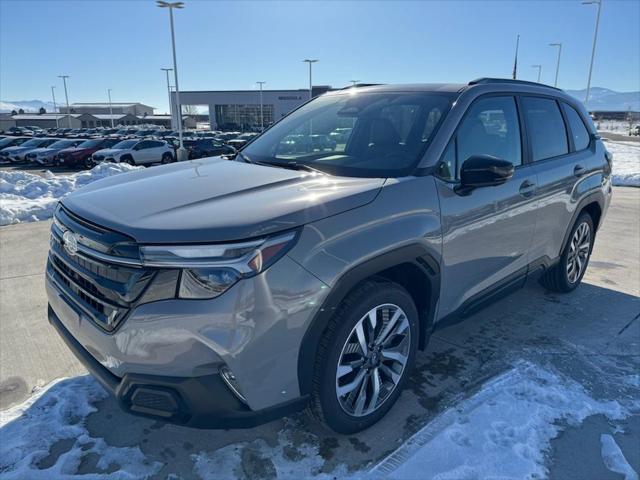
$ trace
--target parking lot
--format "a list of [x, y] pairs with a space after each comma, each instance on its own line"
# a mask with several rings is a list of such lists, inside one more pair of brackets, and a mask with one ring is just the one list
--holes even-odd
[[[378, 465], [369, 475], [394, 478], [394, 469], [412, 455], [405, 442], [413, 436], [413, 444], [422, 444], [443, 434], [448, 438], [465, 425], [447, 423], [452, 412], [473, 411], [473, 404], [489, 394], [483, 405], [499, 404], [499, 396], [493, 398], [492, 382], [506, 385], [535, 368], [578, 386], [594, 403], [585, 410], [567, 403], [567, 413], [556, 420], [562, 433], [550, 434], [548, 445], [542, 442], [542, 463], [552, 478], [622, 478], [606, 467], [601, 452], [601, 435], [611, 435], [634, 470], [640, 470], [640, 376], [640, 276], [637, 269], [640, 262], [640, 188], [615, 188], [613, 203], [598, 238], [584, 284], [569, 296], [548, 293], [536, 283], [464, 321], [435, 334], [426, 351], [420, 353], [411, 384], [389, 415], [374, 427], [354, 436], [338, 436], [302, 413], [254, 429], [214, 431], [188, 429], [124, 414], [84, 371], [47, 322], [43, 274], [47, 248], [49, 221], [1, 227], [0, 308], [0, 407], [5, 415], [15, 415], [16, 407], [25, 414], [1, 427], [0, 436], [18, 442], [28, 438], [20, 478], [34, 478], [38, 475], [55, 472], [84, 473], [128, 472], [132, 477], [175, 478], [301, 478], [302, 472], [326, 479], [356, 473], [364, 475]], [[505, 433], [493, 446], [504, 453], [522, 447], [517, 432]], [[459, 442], [466, 458], [474, 459], [473, 441], [469, 445]], [[541, 403], [561, 402], [550, 389]], [[35, 391], [41, 394], [33, 404], [22, 404]], [[625, 413], [611, 414], [610, 405], [620, 405]], [[45, 390], [38, 389], [61, 377], [68, 377]]]

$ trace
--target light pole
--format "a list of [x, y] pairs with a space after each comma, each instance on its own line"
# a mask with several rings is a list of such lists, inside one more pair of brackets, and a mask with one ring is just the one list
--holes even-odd
[[183, 144], [182, 125], [181, 106], [179, 96], [179, 89], [177, 65], [176, 55], [175, 40], [173, 17], [173, 9], [181, 9], [185, 6], [183, 2], [168, 2], [161, 0], [157, 0], [158, 7], [163, 8], [168, 8], [169, 12], [171, 33], [172, 48], [174, 77], [176, 98], [176, 116], [178, 125], [179, 141], [179, 147], [177, 151], [177, 160], [180, 161], [187, 159], [186, 151]]
[[58, 117], [56, 110], [57, 110], [56, 102], [55, 98], [55, 94], [54, 89], [55, 91], [55, 86], [51, 86], [52, 97], [53, 101], [54, 114], [56, 114], [55, 120], [56, 122], [56, 128], [59, 128]]
[[261, 132], [264, 128], [263, 111], [263, 85], [267, 82], [265, 81], [257, 81], [256, 83], [259, 85], [260, 93], [259, 97], [260, 101], [260, 114]]
[[557, 87], [559, 70], [561, 57], [562, 47], [562, 43], [550, 43], [549, 46], [556, 47], [558, 47], [558, 52], [556, 70], [555, 76], [554, 87]]
[[583, 4], [588, 5], [596, 4], [598, 6], [596, 20], [593, 42], [588, 78], [585, 101], [585, 106], [588, 109], [587, 105], [589, 100], [591, 84], [592, 73], [594, 61], [597, 39], [599, 24], [602, 3], [601, 0], [587, 0], [582, 2]]
[[538, 70], [537, 82], [540, 83], [541, 77], [542, 65], [538, 64], [534, 65], [532, 65], [532, 68], [537, 68]]
[[70, 77], [67, 75], [61, 75], [57, 77], [64, 79], [63, 80], [65, 95], [67, 109], [68, 123], [68, 127], [71, 128], [71, 115], [68, 97], [68, 92], [67, 90], [66, 79]]
[[302, 61], [309, 64], [309, 99], [312, 99], [312, 64], [318, 62], [318, 59], [306, 59]]
[[109, 109], [111, 124], [112, 129], [114, 126], [114, 122], [112, 108], [111, 93], [112, 89], [108, 89], [107, 91], [108, 93]]
[[350, 80], [350, 81], [354, 87], [361, 81], [359, 80]]
[[167, 88], [169, 103], [170, 112], [171, 120], [172, 125], [173, 123], [173, 107], [171, 99], [171, 90], [169, 76], [169, 72], [174, 70], [170, 68], [162, 68], [160, 69], [166, 73], [166, 76]]

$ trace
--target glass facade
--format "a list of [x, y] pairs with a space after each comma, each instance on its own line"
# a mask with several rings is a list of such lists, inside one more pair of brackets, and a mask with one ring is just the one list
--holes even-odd
[[[219, 128], [243, 129], [253, 129], [261, 127], [260, 108], [260, 104], [225, 104], [221, 105], [215, 105], [215, 116], [217, 124]], [[274, 122], [274, 104], [263, 104], [263, 123], [265, 127]]]

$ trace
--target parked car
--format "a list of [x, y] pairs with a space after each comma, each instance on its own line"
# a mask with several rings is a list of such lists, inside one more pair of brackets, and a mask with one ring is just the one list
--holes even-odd
[[26, 161], [26, 155], [33, 150], [38, 148], [47, 147], [59, 139], [53, 138], [31, 138], [31, 139], [17, 146], [10, 147], [3, 150], [3, 151], [7, 159], [13, 163], [21, 163]]
[[29, 136], [33, 135], [33, 132], [24, 127], [19, 127], [15, 126], [17, 127], [11, 127], [7, 129], [5, 133], [10, 135], [17, 136]]
[[124, 162], [133, 165], [142, 165], [156, 163], [169, 163], [175, 161], [175, 151], [167, 142], [158, 140], [151, 140], [129, 139], [120, 142], [107, 149], [99, 150], [91, 156], [94, 163], [99, 163], [104, 161], [117, 163]]
[[[337, 432], [352, 433], [373, 425], [390, 410], [407, 384], [418, 350], [425, 348], [432, 333], [536, 277], [552, 292], [570, 292], [579, 286], [611, 197], [611, 158], [581, 102], [558, 89], [531, 82], [483, 78], [464, 85], [371, 86], [323, 94], [278, 122], [238, 153], [235, 161], [187, 162], [108, 177], [64, 197], [56, 211], [46, 276], [50, 321], [74, 353], [129, 412], [183, 425], [226, 428], [255, 425], [306, 407]], [[283, 139], [322, 127], [326, 134], [345, 122], [349, 117], [354, 125], [343, 152], [308, 150], [280, 156]], [[486, 128], [488, 112], [501, 128]]]
[[237, 150], [232, 147], [215, 141], [211, 139], [200, 139], [196, 140], [184, 140], [183, 143], [188, 152], [188, 159], [196, 159], [200, 158], [235, 154]]
[[22, 137], [10, 136], [4, 138], [0, 140], [0, 161], [8, 161], [8, 156], [9, 152], [4, 152], [9, 148], [20, 145], [31, 139], [28, 137]]
[[61, 150], [58, 154], [56, 160], [56, 165], [62, 165], [72, 167], [78, 167], [93, 168], [96, 164], [91, 156], [98, 151], [110, 148], [120, 142], [118, 139], [111, 138], [107, 138], [88, 139], [74, 147]]
[[56, 163], [57, 156], [61, 150], [77, 146], [84, 141], [80, 139], [60, 139], [47, 146], [38, 148], [35, 149], [26, 154], [26, 161], [33, 162], [46, 166], [53, 165]]

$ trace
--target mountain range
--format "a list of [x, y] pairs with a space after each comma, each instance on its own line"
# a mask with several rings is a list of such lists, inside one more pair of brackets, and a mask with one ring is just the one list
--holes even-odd
[[[640, 111], [640, 91], [628, 92], [617, 92], [606, 88], [598, 87], [592, 87], [590, 95], [589, 110], [604, 111], [625, 111], [629, 110], [636, 111]], [[5, 113], [22, 109], [26, 112], [38, 112], [40, 108], [44, 108], [48, 112], [54, 112], [53, 102], [38, 100], [34, 100], [22, 100], [0, 101], [0, 112]], [[566, 92], [581, 101], [585, 100], [586, 90], [567, 90]]]

